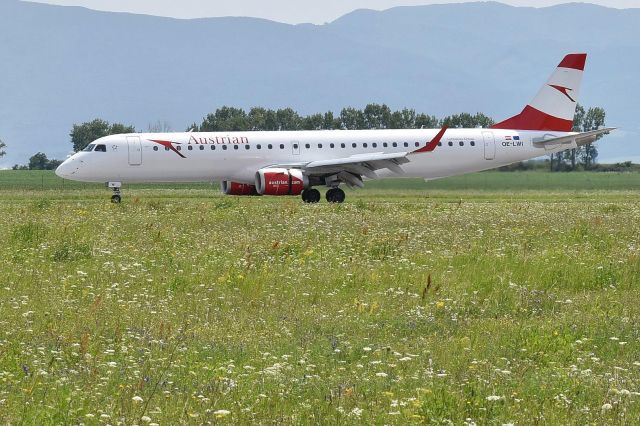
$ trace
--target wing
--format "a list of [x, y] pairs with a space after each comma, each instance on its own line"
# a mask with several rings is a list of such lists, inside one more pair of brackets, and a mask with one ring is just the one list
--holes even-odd
[[559, 137], [554, 137], [551, 135], [532, 140], [535, 147], [543, 147], [547, 150], [552, 150], [557, 148], [562, 145], [570, 145], [575, 142], [576, 145], [579, 146], [594, 142], [599, 135], [607, 134], [616, 129], [614, 128], [605, 128], [581, 133], [575, 133], [570, 135]]
[[273, 167], [291, 167], [301, 169], [311, 179], [318, 178], [323, 179], [327, 185], [343, 182], [351, 187], [363, 187], [362, 177], [377, 179], [376, 171], [386, 169], [398, 175], [403, 175], [404, 171], [401, 166], [409, 162], [409, 155], [421, 153], [428, 153], [435, 150], [448, 127], [443, 127], [433, 139], [422, 147], [414, 151], [409, 152], [387, 153], [382, 152], [361, 154], [341, 158], [315, 161], [305, 163], [285, 164], [278, 164]]

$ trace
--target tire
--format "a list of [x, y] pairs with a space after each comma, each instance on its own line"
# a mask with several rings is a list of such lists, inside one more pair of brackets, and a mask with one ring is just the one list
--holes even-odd
[[326, 198], [329, 203], [336, 203], [340, 204], [344, 202], [346, 197], [346, 195], [342, 189], [338, 188], [334, 188], [329, 190], [326, 194]]
[[317, 203], [321, 200], [321, 195], [319, 191], [315, 189], [307, 189], [302, 192], [302, 200], [306, 203], [311, 203], [309, 204]]
[[119, 195], [113, 195], [111, 198], [111, 202], [117, 204], [121, 203], [121, 196]]

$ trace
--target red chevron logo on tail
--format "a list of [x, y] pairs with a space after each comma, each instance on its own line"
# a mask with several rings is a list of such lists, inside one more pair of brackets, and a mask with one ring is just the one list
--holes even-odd
[[557, 85], [554, 85], [550, 84], [549, 86], [559, 91], [569, 98], [571, 101], [575, 103], [576, 102], [568, 93], [568, 91], [573, 91], [572, 89], [565, 87]]

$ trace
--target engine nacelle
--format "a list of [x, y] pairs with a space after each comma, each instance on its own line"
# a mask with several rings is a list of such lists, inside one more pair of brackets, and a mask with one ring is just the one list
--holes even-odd
[[222, 192], [226, 195], [248, 196], [252, 196], [259, 195], [257, 191], [255, 186], [247, 184], [240, 183], [227, 181], [222, 181], [221, 186]]
[[309, 187], [309, 182], [308, 177], [304, 175], [302, 171], [298, 169], [270, 168], [260, 169], [256, 174], [255, 185], [258, 194], [263, 195], [274, 195], [278, 196], [291, 195], [297, 195], [301, 194], [303, 190]]

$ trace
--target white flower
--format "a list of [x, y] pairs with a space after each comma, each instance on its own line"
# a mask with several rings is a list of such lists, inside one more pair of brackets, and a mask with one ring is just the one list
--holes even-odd
[[368, 352], [369, 352], [373, 349], [370, 347], [365, 347], [364, 346], [363, 351]]
[[220, 410], [218, 410], [213, 413], [215, 415], [218, 417], [222, 417], [226, 416], [230, 414], [230, 411], [222, 409]]
[[502, 400], [503, 398], [502, 396], [492, 395], [488, 396], [486, 398], [487, 401], [492, 401], [490, 402]]
[[611, 404], [607, 403], [606, 403], [602, 405], [601, 410], [603, 411], [607, 411], [612, 409], [614, 407]]
[[388, 376], [387, 373], [381, 372], [376, 373], [376, 376], [379, 377], [386, 377]]
[[139, 396], [138, 397], [137, 395], [132, 398], [133, 401], [139, 403], [143, 402], [143, 398]]
[[147, 416], [143, 416], [142, 418], [141, 416], [141, 420], [147, 423], [151, 422], [151, 418]]
[[363, 411], [363, 410], [357, 407], [354, 407], [351, 412], [350, 415], [357, 417], [360, 417]]

